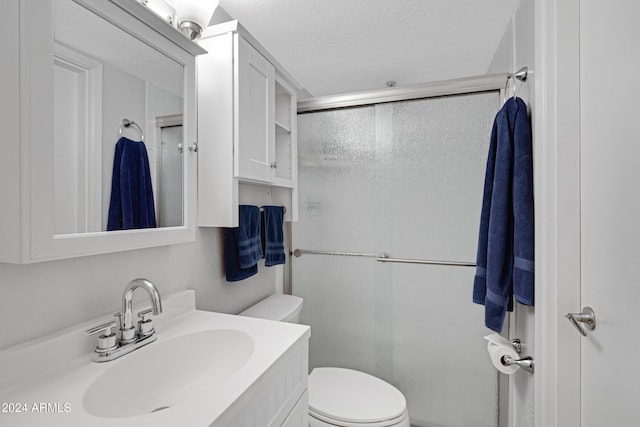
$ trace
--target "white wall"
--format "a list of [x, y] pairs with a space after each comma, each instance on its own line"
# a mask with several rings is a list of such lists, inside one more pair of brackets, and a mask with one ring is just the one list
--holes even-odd
[[[140, 277], [148, 278], [159, 288], [161, 295], [188, 289], [195, 289], [198, 309], [230, 313], [239, 312], [273, 292], [275, 272], [274, 268], [267, 268], [261, 263], [258, 274], [244, 281], [233, 283], [225, 282], [222, 258], [222, 230], [215, 228], [200, 228], [197, 233], [197, 242], [163, 247], [26, 265], [0, 264], [0, 350], [97, 317], [120, 311], [122, 291], [130, 280]], [[135, 301], [144, 300], [137, 296]]]
[[[529, 68], [528, 80], [524, 83], [517, 81], [517, 95], [526, 101], [529, 111], [533, 112], [534, 98], [535, 72], [534, 55], [534, 0], [522, 0], [506, 31], [489, 68], [488, 73], [514, 72], [524, 66]], [[534, 427], [534, 376], [521, 370], [509, 378], [510, 382], [509, 387], [510, 399], [508, 419], [508, 426], [527, 427]], [[524, 345], [522, 356], [534, 356], [534, 324], [535, 308], [517, 304], [514, 313], [511, 317], [510, 332], [510, 338], [520, 338]], [[512, 83], [509, 83], [509, 94], [512, 94]]]

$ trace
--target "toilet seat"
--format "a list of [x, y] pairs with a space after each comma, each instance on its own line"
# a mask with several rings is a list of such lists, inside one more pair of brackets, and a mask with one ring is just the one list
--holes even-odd
[[365, 373], [353, 370], [341, 368], [315, 368], [309, 376], [309, 412], [312, 417], [332, 425], [346, 427], [388, 427], [397, 425], [407, 418], [406, 401], [401, 392], [391, 385], [380, 379]]
[[361, 422], [350, 422], [328, 418], [309, 410], [310, 420], [310, 426], [315, 426], [314, 419], [323, 422], [322, 426], [326, 425], [340, 427], [384, 427], [409, 426], [408, 415], [406, 411], [398, 418], [373, 423]]

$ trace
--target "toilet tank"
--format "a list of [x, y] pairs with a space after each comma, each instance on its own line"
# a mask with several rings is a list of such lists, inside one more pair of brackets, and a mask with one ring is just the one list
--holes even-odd
[[239, 314], [239, 315], [244, 316], [293, 323], [299, 323], [300, 314], [303, 304], [303, 299], [297, 296], [280, 294], [273, 294], [257, 303]]

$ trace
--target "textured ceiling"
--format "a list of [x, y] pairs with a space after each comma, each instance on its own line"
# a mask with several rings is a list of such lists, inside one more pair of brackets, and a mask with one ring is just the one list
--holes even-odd
[[237, 20], [275, 57], [300, 81], [311, 95], [318, 96], [384, 88], [387, 81], [394, 80], [399, 85], [429, 82], [485, 74], [519, 0], [220, 0], [220, 7], [231, 17]]

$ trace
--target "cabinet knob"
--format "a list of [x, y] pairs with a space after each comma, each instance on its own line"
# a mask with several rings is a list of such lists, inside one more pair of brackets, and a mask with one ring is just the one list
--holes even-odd
[[277, 162], [274, 162], [270, 164], [270, 167], [274, 169], [277, 169], [278, 167]]
[[189, 151], [194, 152], [198, 152], [198, 144], [197, 142], [193, 142], [193, 143], [189, 145]]

